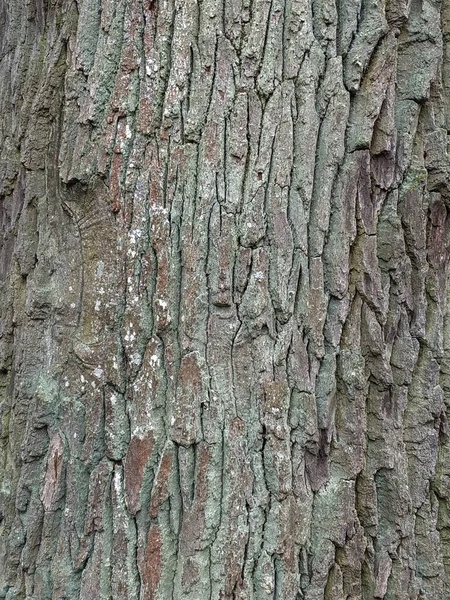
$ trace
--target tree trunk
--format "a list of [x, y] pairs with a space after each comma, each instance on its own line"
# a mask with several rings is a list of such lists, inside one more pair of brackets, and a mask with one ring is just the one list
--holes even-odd
[[0, 134], [1, 312], [0, 329], [0, 598], [44, 600], [352, 600], [377, 598], [407, 600], [450, 598], [450, 368], [449, 257], [450, 0], [223, 0], [0, 0]]

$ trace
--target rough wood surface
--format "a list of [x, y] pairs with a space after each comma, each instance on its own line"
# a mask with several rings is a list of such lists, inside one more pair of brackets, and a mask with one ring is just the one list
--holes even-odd
[[44, 600], [436, 600], [450, 597], [450, 366], [449, 259], [450, 0], [26, 0], [0, 0], [0, 598]]

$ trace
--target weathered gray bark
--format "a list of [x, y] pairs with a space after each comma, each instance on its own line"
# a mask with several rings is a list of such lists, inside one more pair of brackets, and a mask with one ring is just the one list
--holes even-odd
[[0, 141], [1, 302], [0, 339], [0, 598], [66, 599], [281, 600], [450, 599], [450, 448], [447, 417], [450, 406], [450, 334], [448, 252], [450, 89], [450, 0], [223, 0], [0, 0]]

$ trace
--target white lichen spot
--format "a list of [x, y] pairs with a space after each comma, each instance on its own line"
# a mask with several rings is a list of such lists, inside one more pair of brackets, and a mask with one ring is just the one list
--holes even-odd
[[145, 68], [147, 77], [148, 76], [151, 76], [152, 74], [156, 69], [155, 70], [155, 65], [153, 60], [148, 60]]
[[97, 268], [96, 273], [97, 271], [97, 277], [100, 278], [103, 276], [104, 268], [104, 262], [102, 261], [98, 261], [97, 264]]
[[98, 293], [101, 295], [103, 295], [105, 292], [104, 288], [102, 287], [100, 288]]
[[152, 211], [156, 214], [161, 214], [165, 215], [169, 213], [168, 209], [162, 206], [155, 203], [152, 203], [151, 205]]
[[76, 309], [76, 304], [75, 303], [71, 303], [70, 306], [70, 308], [74, 309], [75, 307]]
[[272, 575], [268, 574], [261, 579], [261, 586], [265, 591], [267, 594], [272, 595], [275, 588], [274, 582], [274, 578]]
[[124, 340], [127, 342], [133, 342], [136, 338], [135, 334], [128, 331], [126, 335], [124, 336]]
[[94, 376], [98, 378], [99, 380], [102, 377], [104, 372], [103, 369], [98, 366], [94, 371]]
[[110, 401], [112, 406], [114, 406], [116, 404], [117, 400], [117, 398], [115, 394], [111, 394]]
[[119, 471], [115, 471], [114, 474], [114, 486], [115, 492], [118, 497], [121, 497], [122, 493], [122, 485], [121, 472]]
[[248, 228], [252, 228], [253, 226], [254, 225], [250, 222], [248, 222], [247, 225]]
[[154, 354], [150, 358], [150, 362], [152, 365], [153, 366], [159, 365], [159, 361], [160, 363], [158, 356]]
[[256, 281], [262, 281], [264, 278], [264, 273], [260, 271], [256, 271], [258, 272], [255, 272], [254, 277]]
[[86, 383], [84, 382], [86, 381], [83, 375], [81, 375], [80, 378], [82, 383]]
[[101, 302], [100, 300], [97, 300], [95, 304], [95, 311], [99, 311], [100, 310]]

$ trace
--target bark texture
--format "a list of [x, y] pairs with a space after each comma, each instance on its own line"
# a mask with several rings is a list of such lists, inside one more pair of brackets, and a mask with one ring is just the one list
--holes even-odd
[[56, 0], [0, 0], [0, 242], [0, 443], [0, 598], [47, 600], [356, 600], [360, 599], [433, 600], [450, 597], [450, 368], [449, 257], [450, 0]]

